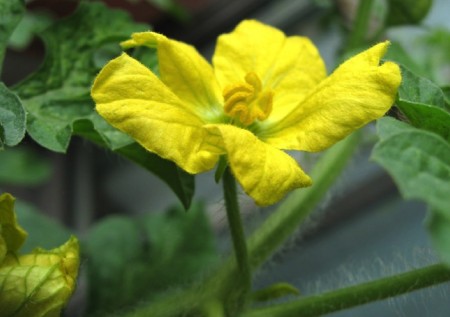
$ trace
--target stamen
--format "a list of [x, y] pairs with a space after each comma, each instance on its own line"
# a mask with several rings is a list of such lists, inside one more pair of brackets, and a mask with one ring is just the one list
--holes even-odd
[[248, 72], [245, 77], [245, 82], [232, 84], [226, 87], [223, 92], [225, 104], [224, 105], [224, 110], [227, 115], [238, 120], [242, 125], [247, 126], [251, 124], [256, 120], [262, 121], [268, 118], [272, 110], [273, 98], [274, 94], [272, 90], [268, 89], [263, 89], [262, 83], [257, 74], [253, 72]]
[[255, 92], [259, 93], [262, 89], [262, 85], [261, 81], [257, 75], [257, 74], [253, 72], [248, 72], [245, 77], [245, 81], [249, 84], [254, 88]]
[[253, 88], [251, 85], [247, 84], [243, 83], [245, 84], [233, 84], [226, 87], [225, 88], [223, 92], [223, 95], [225, 99], [227, 99], [231, 97], [233, 95], [237, 93], [246, 93], [250, 94], [253, 93]]
[[225, 98], [225, 102], [224, 109], [226, 113], [228, 112], [232, 112], [234, 107], [241, 103], [245, 105], [246, 103], [246, 99], [252, 95], [245, 92], [238, 92], [234, 94], [229, 96], [228, 98]]

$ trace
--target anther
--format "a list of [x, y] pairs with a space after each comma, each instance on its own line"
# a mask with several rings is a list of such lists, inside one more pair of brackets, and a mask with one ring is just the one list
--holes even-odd
[[226, 87], [223, 92], [225, 104], [224, 105], [224, 112], [229, 116], [237, 120], [243, 125], [247, 126], [251, 124], [256, 120], [262, 121], [268, 118], [272, 110], [273, 97], [274, 95], [273, 91], [269, 89], [263, 89], [262, 83], [257, 74], [253, 72], [248, 72], [245, 77], [245, 82], [232, 84]]

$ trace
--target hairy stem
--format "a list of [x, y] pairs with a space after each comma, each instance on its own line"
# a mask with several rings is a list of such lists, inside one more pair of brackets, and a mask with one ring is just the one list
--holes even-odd
[[276, 317], [311, 317], [329, 313], [388, 298], [411, 292], [423, 288], [446, 282], [450, 280], [450, 269], [442, 264], [435, 264], [427, 267], [365, 283], [340, 289], [317, 295], [309, 296], [292, 302], [259, 309], [253, 310], [241, 315], [241, 317], [261, 317], [265, 316]]
[[246, 241], [237, 198], [236, 182], [228, 167], [223, 174], [223, 185], [227, 216], [235, 254], [236, 262], [237, 262], [241, 295], [245, 299], [247, 294], [251, 291], [251, 273]]

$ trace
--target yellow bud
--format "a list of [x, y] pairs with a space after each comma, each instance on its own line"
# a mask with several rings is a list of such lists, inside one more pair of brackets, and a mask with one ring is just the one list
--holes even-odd
[[19, 256], [16, 252], [25, 240], [26, 232], [17, 224], [14, 209], [14, 198], [8, 194], [2, 194], [0, 198], [0, 310], [1, 316], [29, 317], [55, 317], [60, 316], [61, 311], [74, 291], [79, 267], [79, 247], [78, 240], [72, 236], [65, 244], [52, 250], [36, 249], [31, 253]]

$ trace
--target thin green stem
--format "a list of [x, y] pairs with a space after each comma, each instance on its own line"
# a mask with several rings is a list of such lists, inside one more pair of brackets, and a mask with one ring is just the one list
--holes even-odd
[[[281, 247], [298, 228], [303, 221], [314, 209], [314, 208], [329, 189], [345, 167], [359, 142], [360, 137], [360, 132], [355, 132], [328, 150], [320, 159], [312, 170], [311, 175], [314, 182], [312, 187], [304, 189], [300, 189], [290, 194], [287, 198], [263, 223], [255, 232], [253, 232], [247, 242], [251, 270], [255, 270], [261, 265]], [[207, 288], [211, 289], [220, 285], [218, 293], [225, 297], [234, 287], [233, 276], [237, 275], [238, 269], [235, 261], [226, 261], [218, 271], [211, 277], [207, 283]]]
[[374, 2], [373, 0], [360, 0], [359, 3], [357, 13], [351, 34], [348, 41], [347, 50], [349, 51], [356, 48], [362, 44], [363, 44], [367, 33], [370, 20], [370, 15], [372, 6]]
[[228, 167], [223, 174], [223, 185], [227, 216], [231, 234], [236, 260], [238, 267], [238, 273], [240, 277], [241, 288], [244, 299], [251, 289], [251, 272], [249, 263], [249, 259], [243, 226], [240, 214], [239, 206], [237, 198], [236, 182]]
[[306, 297], [296, 301], [250, 311], [241, 315], [242, 317], [311, 317], [329, 313], [388, 298], [411, 292], [423, 288], [450, 281], [450, 269], [442, 264], [435, 264], [427, 267], [365, 283], [317, 295]]

